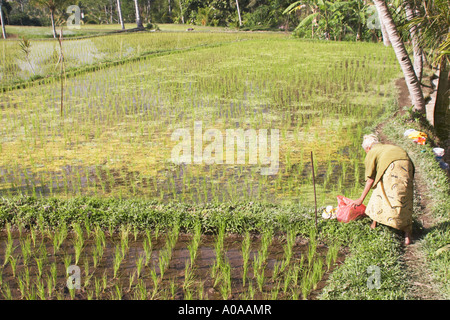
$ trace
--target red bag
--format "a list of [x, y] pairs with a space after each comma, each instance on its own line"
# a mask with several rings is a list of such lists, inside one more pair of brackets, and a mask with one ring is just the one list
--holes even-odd
[[347, 198], [343, 196], [337, 196], [338, 202], [338, 209], [337, 207], [336, 217], [339, 222], [342, 222], [347, 223], [353, 220], [355, 220], [361, 217], [365, 216], [365, 212], [366, 206], [362, 204], [354, 208], [347, 205], [353, 200]]

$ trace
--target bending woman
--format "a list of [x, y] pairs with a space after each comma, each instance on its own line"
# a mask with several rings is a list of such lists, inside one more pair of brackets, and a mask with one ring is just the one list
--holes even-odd
[[405, 245], [411, 244], [412, 228], [413, 194], [414, 166], [408, 155], [402, 148], [392, 145], [380, 143], [375, 135], [365, 135], [362, 146], [366, 153], [365, 164], [365, 171], [366, 185], [360, 198], [351, 202], [349, 205], [355, 207], [361, 205], [371, 188], [374, 189], [365, 212], [373, 221], [371, 227], [375, 228], [377, 222], [397, 229], [405, 232]]

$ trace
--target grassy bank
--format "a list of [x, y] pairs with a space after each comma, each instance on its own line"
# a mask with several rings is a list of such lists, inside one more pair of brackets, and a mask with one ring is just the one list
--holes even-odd
[[[436, 283], [440, 283], [442, 288], [441, 292], [444, 298], [450, 298], [450, 251], [448, 247], [450, 243], [450, 191], [449, 182], [446, 173], [440, 168], [438, 163], [435, 159], [432, 149], [434, 133], [433, 132], [421, 126], [419, 122], [410, 121], [407, 114], [390, 121], [385, 126], [384, 131], [389, 139], [405, 149], [409, 154], [415, 166], [420, 172], [428, 194], [422, 195], [432, 199], [427, 205], [434, 220], [433, 226], [429, 229], [425, 230], [423, 237], [420, 241], [420, 247], [427, 259], [428, 265]], [[403, 134], [406, 130], [411, 128], [427, 133], [430, 138], [426, 144], [422, 146], [403, 136]], [[419, 216], [423, 212], [415, 212]]]

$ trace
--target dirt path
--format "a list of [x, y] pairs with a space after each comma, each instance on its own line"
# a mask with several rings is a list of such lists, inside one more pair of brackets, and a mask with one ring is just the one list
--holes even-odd
[[[404, 247], [404, 251], [403, 258], [406, 265], [406, 270], [410, 283], [410, 298], [416, 300], [443, 300], [437, 285], [433, 280], [429, 272], [424, 272], [427, 268], [425, 257], [421, 248], [422, 240], [429, 228], [433, 226], [434, 222], [428, 205], [432, 199], [429, 198], [427, 189], [424, 183], [420, 167], [416, 167], [415, 182], [415, 200], [420, 212], [417, 218], [421, 225], [421, 229], [413, 231], [413, 243]], [[411, 106], [408, 90], [404, 79], [398, 79], [396, 85], [399, 91], [398, 101], [399, 113], [403, 113], [403, 106]], [[382, 143], [396, 143], [390, 141], [383, 133], [383, 123], [377, 127], [376, 132], [379, 136]]]

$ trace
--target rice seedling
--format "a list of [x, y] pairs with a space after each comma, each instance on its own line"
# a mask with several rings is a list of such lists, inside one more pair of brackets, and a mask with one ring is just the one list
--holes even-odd
[[37, 279], [35, 283], [36, 284], [37, 296], [42, 300], [46, 300], [46, 296], [45, 287], [43, 279]]
[[144, 239], [143, 242], [143, 247], [145, 254], [145, 261], [144, 265], [147, 266], [151, 258], [152, 252], [152, 245], [151, 238], [147, 237], [147, 239]]
[[66, 271], [71, 264], [72, 259], [72, 255], [65, 253], [63, 257], [64, 267], [65, 265], [65, 269]]
[[97, 278], [94, 278], [94, 290], [96, 299], [99, 300], [101, 297], [102, 287], [101, 283], [101, 279]]
[[137, 294], [139, 299], [142, 300], [146, 300], [147, 298], [147, 290], [145, 282], [141, 279], [139, 279], [136, 288]]
[[119, 269], [124, 257], [122, 251], [119, 246], [120, 245], [116, 245], [115, 254], [114, 253], [113, 264], [113, 275], [114, 279], [117, 279]]
[[54, 286], [54, 284], [53, 279], [51, 275], [47, 274], [47, 282], [46, 280], [47, 287], [46, 285], [47, 291], [47, 295], [48, 299], [51, 299], [53, 294]]
[[340, 244], [337, 242], [328, 248], [328, 250], [325, 259], [327, 270], [329, 270], [331, 266], [331, 264], [336, 262], [340, 247]]
[[193, 271], [191, 263], [186, 260], [185, 264], [184, 281], [182, 286], [185, 293], [185, 295], [187, 291], [190, 291], [190, 288], [193, 286], [194, 282], [194, 271]]
[[19, 275], [17, 279], [18, 288], [20, 293], [20, 298], [23, 299], [25, 297], [26, 293], [25, 283], [21, 276]]
[[242, 276], [243, 286], [245, 286], [248, 270], [248, 264], [250, 253], [250, 234], [247, 230], [246, 232], [242, 243], [241, 249], [243, 260], [243, 274]]
[[13, 240], [11, 234], [11, 232], [9, 226], [7, 228], [7, 238], [5, 251], [4, 258], [3, 267], [5, 266], [12, 257], [12, 255], [15, 249], [15, 247], [13, 247]]
[[117, 283], [114, 285], [114, 289], [111, 293], [111, 299], [114, 300], [122, 300], [122, 287], [118, 284]]
[[38, 272], [39, 279], [42, 275], [43, 271], [43, 267], [44, 263], [43, 262], [43, 258], [39, 258], [35, 257], [36, 264]]
[[11, 290], [8, 283], [5, 282], [2, 287], [1, 290], [2, 293], [4, 298], [7, 300], [12, 300], [12, 297]]
[[137, 278], [140, 278], [142, 269], [144, 265], [144, 259], [145, 259], [143, 255], [139, 255], [136, 261], [136, 274]]
[[74, 288], [68, 288], [69, 293], [71, 301], [72, 300], [76, 299], [75, 298], [76, 293], [76, 289]]
[[13, 277], [15, 278], [16, 276], [16, 272], [17, 258], [13, 256], [12, 255], [9, 259], [10, 264]]
[[154, 268], [150, 268], [151, 279], [152, 279], [153, 284], [153, 288], [151, 296], [152, 300], [155, 297], [158, 292], [159, 284], [162, 278], [162, 276], [158, 277], [156, 272]]
[[25, 267], [24, 270], [23, 278], [25, 282], [26, 286], [26, 288], [30, 288], [30, 275], [28, 267]]

